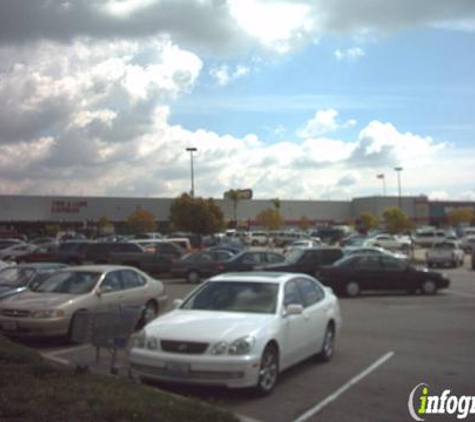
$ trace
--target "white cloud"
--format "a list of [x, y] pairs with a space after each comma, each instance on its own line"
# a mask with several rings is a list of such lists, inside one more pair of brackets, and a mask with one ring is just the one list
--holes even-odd
[[366, 55], [365, 51], [362, 48], [358, 47], [353, 47], [355, 48], [351, 48], [344, 50], [337, 49], [334, 53], [334, 57], [338, 60], [341, 61], [346, 60], [351, 61], [355, 61], [360, 58]]
[[233, 81], [239, 78], [249, 74], [250, 70], [250, 67], [240, 64], [236, 65], [234, 69], [230, 68], [228, 65], [224, 64], [220, 66], [212, 68], [209, 73], [216, 80], [218, 85], [223, 86], [227, 85]]
[[337, 120], [338, 114], [338, 111], [334, 109], [326, 109], [324, 110], [320, 110], [315, 113], [314, 117], [307, 122], [304, 127], [297, 132], [298, 136], [305, 138], [313, 137], [317, 137], [327, 133], [334, 132], [339, 129], [353, 126], [356, 124], [356, 120], [352, 119], [340, 124]]

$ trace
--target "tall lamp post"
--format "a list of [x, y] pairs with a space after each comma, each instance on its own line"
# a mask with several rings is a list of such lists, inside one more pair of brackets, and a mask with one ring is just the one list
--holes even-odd
[[394, 169], [397, 173], [398, 183], [398, 200], [399, 208], [403, 209], [402, 208], [402, 204], [401, 187], [401, 172], [403, 169], [403, 168], [399, 166], [394, 168]]
[[381, 173], [379, 174], [377, 174], [377, 178], [382, 180], [383, 192], [383, 196], [386, 196], [386, 187], [385, 178], [385, 174]]
[[193, 147], [186, 148], [186, 152], [190, 152], [190, 156], [191, 174], [191, 197], [194, 197], [194, 191], [195, 193], [194, 184], [194, 168], [193, 157], [193, 153], [197, 151], [197, 148]]

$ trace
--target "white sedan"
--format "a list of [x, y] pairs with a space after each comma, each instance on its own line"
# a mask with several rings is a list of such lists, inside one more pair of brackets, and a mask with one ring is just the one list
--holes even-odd
[[334, 350], [335, 339], [341, 324], [341, 319], [338, 301], [331, 289], [323, 286], [313, 278], [302, 274], [249, 272], [245, 273], [227, 273], [212, 278], [192, 292], [178, 308], [148, 324], [138, 335], [130, 354], [131, 375], [135, 380], [148, 379], [225, 386], [233, 388], [252, 387], [260, 394], [269, 394], [275, 386], [280, 372], [303, 359], [315, 355], [325, 361], [331, 360]]

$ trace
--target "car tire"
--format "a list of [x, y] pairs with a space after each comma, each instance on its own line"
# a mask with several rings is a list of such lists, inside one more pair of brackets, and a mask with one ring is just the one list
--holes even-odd
[[433, 295], [437, 293], [437, 287], [436, 283], [432, 280], [426, 280], [422, 283], [421, 287], [422, 293], [426, 295]]
[[67, 342], [70, 344], [77, 344], [78, 342], [73, 340], [74, 328], [76, 318], [77, 320], [78, 314], [78, 313], [85, 312], [87, 311], [84, 309], [83, 309], [75, 312], [72, 316], [69, 324], [68, 331], [66, 336], [67, 338]]
[[258, 246], [259, 244], [260, 243], [256, 240], [254, 240], [251, 242], [251, 246]]
[[345, 288], [345, 295], [348, 297], [355, 297], [359, 295], [360, 293], [360, 287], [358, 283], [354, 281], [349, 281], [351, 282], [346, 283]]
[[321, 350], [318, 355], [319, 360], [326, 362], [330, 361], [333, 357], [335, 345], [335, 329], [334, 325], [331, 321], [327, 326], [325, 331], [324, 338]]
[[143, 327], [157, 317], [158, 313], [158, 306], [155, 301], [151, 300], [150, 299], [145, 305], [142, 312], [142, 315], [139, 322], [140, 323], [140, 327]]
[[278, 380], [279, 368], [279, 358], [277, 349], [273, 344], [268, 344], [265, 348], [262, 355], [261, 360], [258, 379], [257, 384], [254, 390], [256, 394], [260, 396], [264, 396], [268, 395], [272, 392], [276, 385]]
[[187, 283], [188, 282], [192, 284], [197, 284], [201, 281], [201, 277], [198, 271], [194, 270], [189, 270], [186, 276]]

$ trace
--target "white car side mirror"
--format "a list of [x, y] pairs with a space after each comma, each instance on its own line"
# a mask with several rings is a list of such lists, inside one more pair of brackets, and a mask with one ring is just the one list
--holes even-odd
[[173, 301], [173, 305], [175, 309], [177, 309], [182, 305], [184, 301], [181, 299], [176, 299]]
[[286, 308], [286, 315], [299, 315], [303, 313], [303, 306], [299, 304], [289, 304]]

